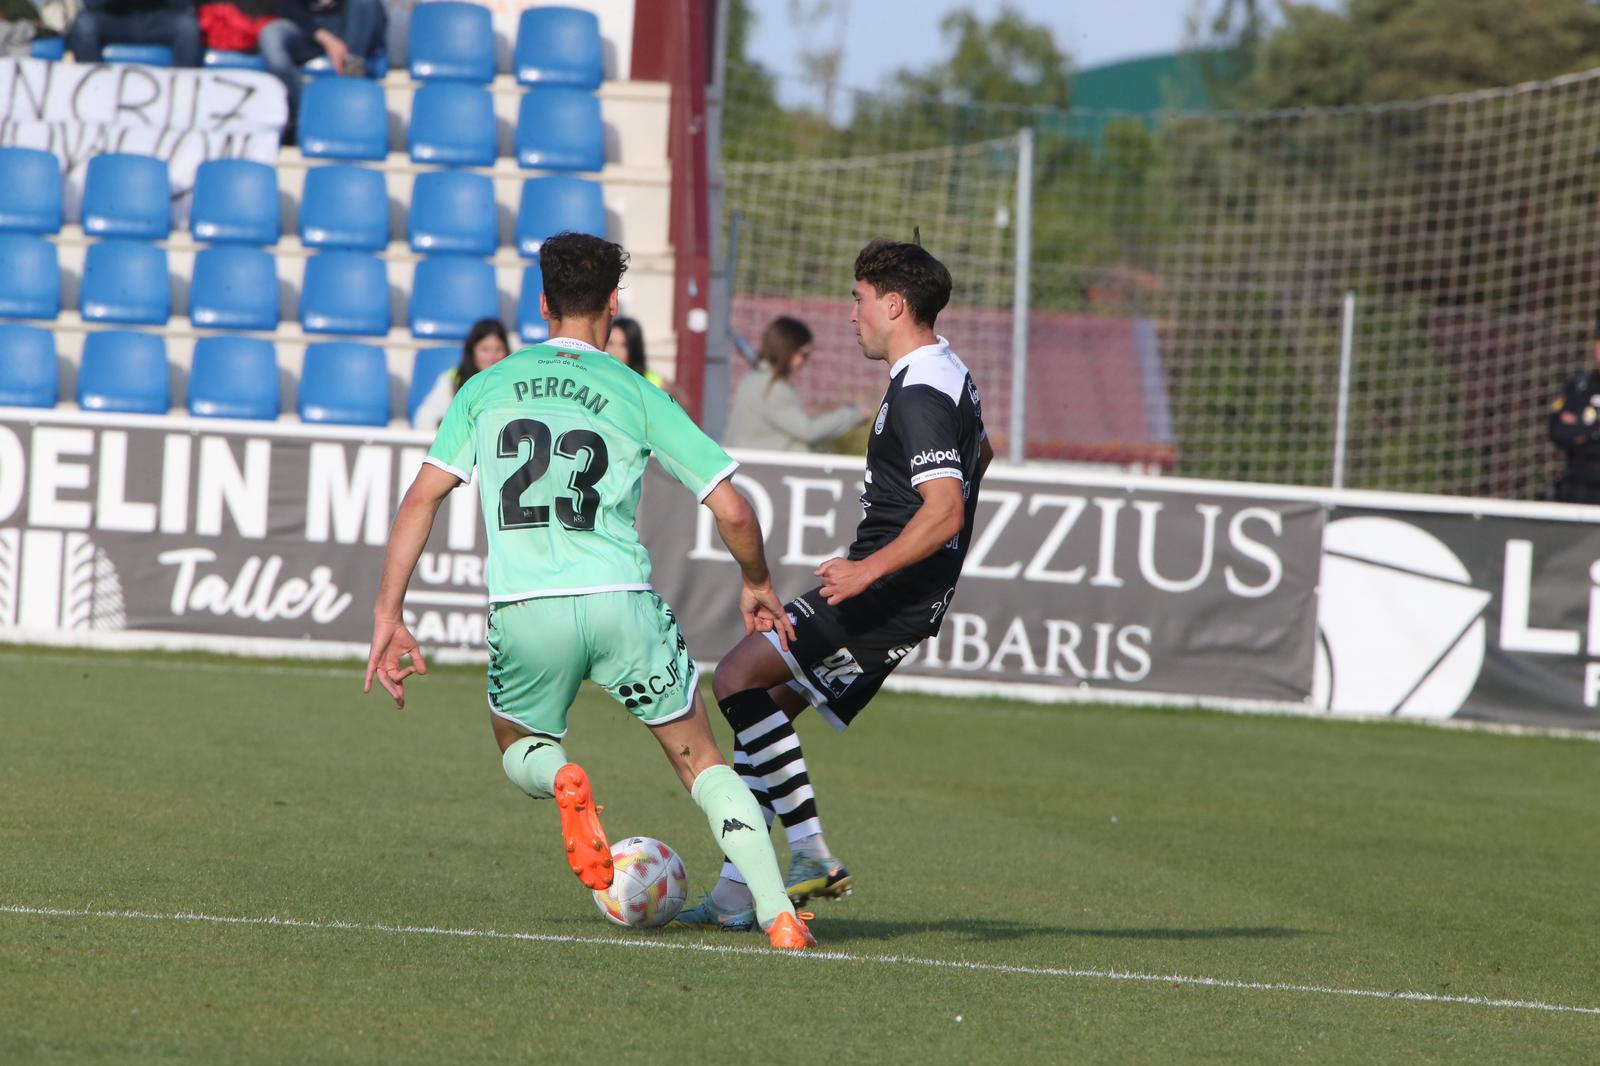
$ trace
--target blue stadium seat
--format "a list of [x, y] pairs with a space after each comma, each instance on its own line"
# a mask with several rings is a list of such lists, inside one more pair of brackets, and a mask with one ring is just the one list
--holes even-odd
[[601, 184], [588, 179], [562, 175], [528, 179], [523, 185], [515, 231], [515, 241], [519, 254], [528, 258], [535, 258], [542, 242], [557, 233], [569, 230], [604, 237], [606, 233], [606, 217]]
[[468, 257], [447, 255], [424, 259], [417, 266], [412, 288], [409, 309], [411, 331], [416, 337], [460, 339], [467, 335], [473, 323], [484, 318], [498, 317], [499, 311], [494, 269], [489, 263]]
[[234, 337], [205, 337], [196, 342], [187, 393], [188, 410], [194, 416], [207, 417], [272, 420], [277, 418], [280, 410], [280, 390], [275, 349], [270, 342], [258, 339]]
[[408, 151], [414, 161], [453, 166], [492, 166], [496, 156], [496, 130], [491, 94], [481, 86], [445, 81], [424, 84], [414, 95], [408, 130]]
[[202, 249], [195, 258], [189, 301], [189, 313], [192, 324], [197, 328], [271, 331], [277, 328], [279, 321], [279, 295], [273, 255], [259, 248], [231, 244]]
[[90, 159], [85, 180], [82, 208], [82, 226], [86, 235], [154, 240], [167, 238], [171, 227], [171, 196], [167, 165], [163, 160], [152, 156], [118, 153], [97, 155]]
[[346, 165], [312, 167], [306, 172], [299, 215], [300, 239], [307, 247], [381, 252], [389, 241], [389, 208], [383, 174], [375, 169]]
[[170, 407], [169, 374], [163, 339], [156, 335], [132, 331], [112, 330], [90, 333], [85, 339], [77, 383], [77, 402], [82, 409], [94, 411], [165, 414]]
[[65, 57], [65, 38], [61, 37], [35, 38], [31, 43], [29, 53], [31, 58], [53, 61], [62, 61]]
[[451, 253], [480, 256], [492, 256], [497, 244], [497, 213], [492, 180], [484, 175], [458, 171], [436, 171], [420, 174], [414, 183], [408, 220], [408, 238], [413, 250], [424, 253]]
[[208, 68], [244, 69], [266, 72], [268, 68], [264, 58], [257, 53], [207, 49], [203, 58], [203, 67]]
[[154, 244], [128, 240], [107, 240], [88, 247], [80, 292], [80, 311], [85, 321], [130, 324], [165, 325], [171, 311], [171, 291], [166, 253]]
[[375, 82], [357, 78], [329, 77], [313, 79], [305, 88], [301, 103], [299, 137], [301, 153], [305, 157], [381, 161], [386, 157], [388, 145], [388, 120], [383, 88]]
[[522, 344], [534, 343], [548, 339], [549, 333], [547, 322], [541, 316], [539, 303], [542, 292], [542, 275], [539, 265], [536, 261], [525, 268], [521, 285], [517, 313], [517, 333]]
[[59, 370], [53, 335], [48, 331], [29, 326], [0, 324], [0, 406], [52, 407], [57, 403], [59, 387]]
[[459, 348], [431, 348], [417, 352], [407, 396], [407, 422], [414, 422], [417, 410], [441, 374], [458, 365], [463, 355]]
[[303, 328], [310, 332], [382, 336], [388, 332], [391, 322], [390, 302], [384, 262], [375, 257], [357, 252], [327, 251], [307, 259], [300, 295], [300, 319]]
[[489, 9], [482, 4], [438, 0], [416, 5], [412, 10], [407, 47], [411, 76], [419, 80], [456, 80], [482, 84], [491, 81], [495, 74], [495, 37]]
[[56, 156], [49, 152], [22, 147], [0, 147], [0, 231], [42, 234], [59, 232], [62, 220], [62, 180], [60, 166]]
[[520, 17], [513, 60], [513, 68], [518, 82], [524, 85], [560, 85], [592, 91], [600, 86], [603, 69], [602, 43], [597, 16], [593, 12], [555, 6], [525, 9]]
[[306, 349], [300, 378], [298, 405], [300, 417], [304, 422], [386, 426], [389, 419], [389, 388], [384, 352], [376, 346], [353, 342], [324, 342], [310, 345]]
[[21, 318], [54, 319], [60, 311], [60, 281], [56, 246], [39, 236], [0, 233], [0, 318]]
[[280, 211], [276, 168], [262, 163], [240, 159], [212, 159], [201, 164], [197, 172], [191, 207], [191, 232], [197, 241], [273, 245], [279, 239]]
[[106, 45], [102, 50], [102, 61], [109, 64], [134, 64], [158, 67], [172, 67], [173, 57], [171, 48], [161, 45], [119, 43]]
[[518, 164], [525, 168], [584, 171], [600, 171], [605, 163], [604, 132], [598, 99], [591, 93], [569, 88], [531, 88], [524, 93], [520, 107], [515, 139], [515, 153]]

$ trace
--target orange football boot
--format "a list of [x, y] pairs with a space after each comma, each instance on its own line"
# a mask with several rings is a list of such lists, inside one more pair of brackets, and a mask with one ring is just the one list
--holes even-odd
[[815, 918], [810, 912], [792, 914], [786, 912], [779, 915], [767, 930], [771, 946], [776, 949], [785, 950], [803, 950], [816, 946], [816, 940], [806, 924], [807, 920]]
[[585, 771], [576, 763], [566, 763], [554, 777], [554, 791], [559, 810], [562, 837], [570, 867], [584, 885], [594, 890], [605, 890], [611, 886], [614, 874], [610, 847], [598, 816], [600, 809], [593, 801], [590, 783]]

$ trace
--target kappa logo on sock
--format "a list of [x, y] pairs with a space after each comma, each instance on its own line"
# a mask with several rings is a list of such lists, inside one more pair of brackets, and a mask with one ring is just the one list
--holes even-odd
[[740, 820], [736, 818], [725, 818], [721, 830], [721, 836], [726, 836], [730, 831], [739, 830], [753, 830], [753, 827], [744, 823]]
[[544, 748], [553, 747], [549, 742], [539, 742], [526, 749], [523, 757], [524, 761], [535, 751]]

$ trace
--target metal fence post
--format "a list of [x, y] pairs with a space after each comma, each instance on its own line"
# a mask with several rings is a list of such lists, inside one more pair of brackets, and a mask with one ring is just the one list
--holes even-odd
[[1025, 127], [1018, 134], [1018, 147], [1014, 254], [1015, 258], [1012, 337], [1012, 378], [1008, 457], [1012, 463], [1022, 463], [1025, 457], [1029, 301], [1031, 266], [1031, 240], [1033, 181], [1034, 131]]
[[1339, 375], [1333, 460], [1332, 488], [1343, 488], [1346, 455], [1348, 415], [1351, 369], [1353, 353], [1356, 300], [1354, 292], [1346, 292], [1343, 301]]

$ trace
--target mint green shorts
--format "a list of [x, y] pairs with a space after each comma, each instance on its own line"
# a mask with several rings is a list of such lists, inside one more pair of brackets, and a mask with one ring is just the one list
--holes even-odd
[[488, 624], [488, 700], [491, 712], [531, 732], [559, 738], [567, 732], [567, 714], [583, 679], [593, 680], [640, 720], [656, 726], [690, 714], [698, 676], [670, 607], [652, 591], [623, 591], [532, 599], [491, 606]]

